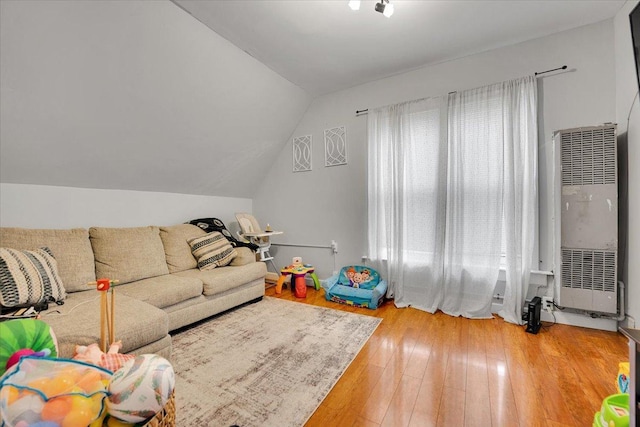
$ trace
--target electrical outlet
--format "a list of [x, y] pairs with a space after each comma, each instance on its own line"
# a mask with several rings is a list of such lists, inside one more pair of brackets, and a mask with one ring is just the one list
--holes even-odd
[[331, 248], [334, 254], [337, 254], [338, 252], [338, 243], [334, 240], [332, 240], [331, 243]]
[[551, 313], [549, 312], [553, 311], [553, 298], [547, 296], [543, 296], [545, 297], [542, 297], [542, 309], [545, 311]]

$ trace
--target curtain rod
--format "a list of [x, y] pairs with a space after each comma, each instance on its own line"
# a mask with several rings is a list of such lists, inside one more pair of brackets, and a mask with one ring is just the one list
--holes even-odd
[[[567, 65], [564, 65], [560, 67], [540, 72], [535, 72], [534, 75], [537, 76], [543, 74], [549, 73], [555, 71], [568, 69]], [[356, 112], [356, 116], [367, 114], [368, 114], [368, 109], [364, 109], [362, 110], [357, 110]], [[448, 93], [449, 95], [457, 92], [453, 91]]]
[[557, 68], [544, 71], [540, 72], [535, 72], [534, 75], [536, 76], [547, 73], [559, 70], [563, 70], [567, 69], [567, 65], [563, 65], [562, 67]]

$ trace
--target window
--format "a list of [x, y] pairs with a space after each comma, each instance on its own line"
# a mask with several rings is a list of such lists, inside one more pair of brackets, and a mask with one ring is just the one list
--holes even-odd
[[[369, 137], [368, 170], [369, 197], [368, 206], [368, 227], [369, 255], [374, 263], [384, 261], [390, 285], [389, 294], [396, 296], [396, 306], [412, 305], [433, 311], [439, 308], [448, 313], [470, 317], [490, 317], [491, 299], [502, 261], [511, 278], [505, 295], [509, 321], [522, 322], [517, 312], [524, 301], [515, 301], [527, 292], [515, 291], [523, 286], [532, 264], [533, 243], [537, 238], [536, 224], [530, 218], [537, 218], [537, 159], [536, 80], [531, 76], [525, 78], [456, 93], [449, 96], [404, 103], [369, 111], [368, 124]], [[516, 295], [507, 302], [508, 295]]]

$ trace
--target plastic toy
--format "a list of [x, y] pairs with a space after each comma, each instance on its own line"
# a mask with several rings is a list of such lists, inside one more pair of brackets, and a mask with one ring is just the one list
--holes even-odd
[[[96, 286], [97, 291], [101, 292], [100, 343], [100, 347], [103, 352], [107, 352], [107, 340], [110, 344], [116, 341], [115, 336], [115, 292], [113, 288], [115, 284], [120, 282], [117, 280], [111, 280], [107, 278], [103, 278], [88, 284], [90, 286]], [[110, 307], [107, 297], [107, 292], [111, 289], [111, 296]]]
[[600, 411], [595, 414], [592, 427], [629, 427], [629, 395], [625, 393], [608, 396], [608, 397], [604, 399]]
[[174, 389], [175, 379], [173, 368], [167, 360], [157, 355], [149, 354], [143, 354], [125, 363], [122, 368], [115, 372], [109, 384], [110, 395], [107, 401], [108, 412], [110, 416], [126, 422], [136, 423], [141, 422], [153, 416], [162, 409], [169, 399]]
[[366, 266], [346, 266], [341, 269], [340, 273], [322, 281], [322, 286], [325, 291], [325, 297], [327, 300], [354, 306], [375, 309], [381, 304], [387, 289], [387, 282], [381, 279], [379, 273], [375, 270]]
[[616, 386], [619, 393], [628, 393], [629, 386], [629, 382], [630, 366], [629, 362], [619, 362], [619, 370], [616, 383]]
[[40, 320], [34, 319], [12, 319], [0, 323], [0, 336], [2, 339], [2, 344], [0, 347], [0, 377], [9, 368], [17, 363], [20, 357], [32, 354], [43, 356], [57, 357], [58, 352], [57, 341], [55, 336], [48, 324]]
[[305, 278], [306, 274], [310, 275], [313, 281], [316, 290], [320, 290], [320, 284], [317, 276], [314, 267], [308, 264], [292, 264], [281, 269], [281, 274], [276, 285], [276, 294], [281, 294], [284, 282], [287, 275], [292, 275], [292, 289], [295, 285], [295, 293], [296, 297], [302, 298], [306, 297], [306, 285]]
[[101, 417], [105, 408], [104, 403], [107, 393], [105, 384], [111, 376], [111, 372], [85, 363], [64, 359], [51, 359], [28, 356], [20, 359], [18, 363], [9, 369], [0, 381], [0, 411], [3, 425], [9, 427], [32, 426], [48, 427], [57, 426], [87, 426]]
[[130, 354], [123, 354], [119, 353], [121, 346], [121, 342], [118, 341], [111, 344], [107, 353], [102, 352], [98, 345], [94, 343], [87, 346], [82, 346], [76, 345], [74, 353], [73, 360], [79, 360], [99, 366], [114, 372], [121, 368], [127, 361], [135, 358], [135, 356]]
[[29, 349], [22, 349], [15, 352], [8, 360], [6, 364], [6, 368], [7, 370], [11, 367], [18, 363], [21, 358], [26, 356], [41, 357], [48, 357], [52, 352], [48, 349], [38, 352], [33, 351], [35, 350]]

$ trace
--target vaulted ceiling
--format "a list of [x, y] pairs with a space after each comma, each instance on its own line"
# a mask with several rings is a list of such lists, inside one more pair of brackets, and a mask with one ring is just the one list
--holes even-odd
[[141, 190], [239, 197], [250, 197], [290, 137], [313, 97], [426, 65], [514, 43], [612, 17], [625, 1], [394, 1], [395, 13], [389, 20], [372, 10], [375, 2], [364, 0], [360, 11], [349, 10], [346, 0], [306, 1], [188, 1], [26, 1], [0, 0], [0, 5], [0, 182], [94, 188]]

